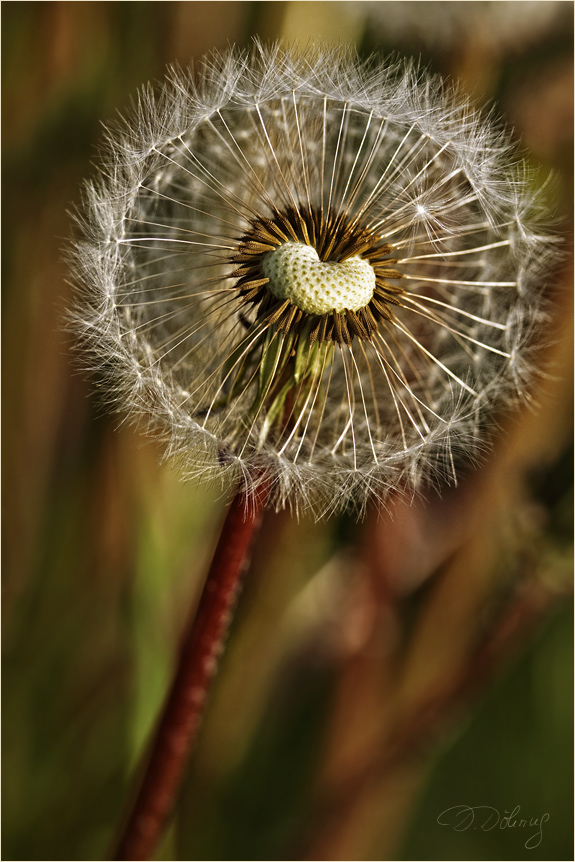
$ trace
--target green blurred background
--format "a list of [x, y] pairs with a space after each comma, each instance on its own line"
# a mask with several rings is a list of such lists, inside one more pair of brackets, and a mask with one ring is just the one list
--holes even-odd
[[[572, 566], [572, 277], [570, 268], [573, 153], [573, 5], [569, 2], [128, 2], [2, 3], [3, 139], [3, 491], [4, 650], [3, 679], [3, 859], [103, 859], [125, 800], [129, 779], [167, 685], [180, 633], [201, 583], [226, 504], [220, 491], [183, 485], [156, 445], [102, 410], [89, 382], [74, 369], [62, 317], [72, 294], [62, 256], [81, 180], [93, 171], [102, 123], [124, 110], [138, 85], [161, 78], [167, 63], [194, 61], [213, 48], [248, 44], [251, 38], [355, 43], [361, 54], [395, 51], [420, 58], [431, 70], [460, 78], [464, 88], [483, 105], [493, 100], [543, 171], [555, 171], [553, 195], [568, 253], [562, 270], [550, 275], [556, 317], [546, 337], [555, 374], [540, 394], [543, 410], [514, 417], [491, 459], [457, 491], [411, 511], [399, 506], [394, 519], [357, 526], [344, 518], [322, 525], [268, 514], [176, 820], [161, 851], [165, 859], [572, 859], [572, 615], [569, 594]], [[534, 623], [516, 650], [505, 648], [466, 696], [448, 701], [438, 722], [414, 723], [419, 700], [456, 676], [497, 609], [524, 587], [535, 596]], [[436, 823], [441, 811], [458, 804], [493, 806], [502, 813], [520, 805], [522, 818], [549, 816], [539, 847], [526, 850], [524, 828], [455, 831]], [[322, 788], [345, 788], [352, 764], [371, 754], [376, 765], [340, 817], [315, 805]], [[411, 720], [420, 742], [379, 772], [376, 754]]]

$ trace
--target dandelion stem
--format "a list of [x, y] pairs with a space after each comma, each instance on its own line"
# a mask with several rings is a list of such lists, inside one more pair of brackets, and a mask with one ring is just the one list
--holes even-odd
[[193, 623], [184, 637], [177, 669], [150, 748], [142, 780], [116, 849], [111, 857], [115, 860], [147, 860], [151, 858], [174, 807], [186, 764], [196, 740], [206, 700], [216, 669], [252, 544], [261, 522], [266, 494], [262, 493], [248, 504], [245, 495], [238, 493], [232, 502], [226, 516]]

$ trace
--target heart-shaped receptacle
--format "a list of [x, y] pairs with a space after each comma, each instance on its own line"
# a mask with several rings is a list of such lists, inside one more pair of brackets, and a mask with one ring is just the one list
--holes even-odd
[[332, 311], [342, 312], [346, 310], [357, 311], [367, 305], [373, 297], [375, 286], [375, 274], [371, 265], [359, 257], [351, 257], [342, 262], [321, 262], [315, 248], [302, 243], [285, 243], [266, 255], [262, 264], [264, 276], [270, 279], [267, 287], [278, 299], [287, 299], [302, 310], [310, 314], [323, 315]]

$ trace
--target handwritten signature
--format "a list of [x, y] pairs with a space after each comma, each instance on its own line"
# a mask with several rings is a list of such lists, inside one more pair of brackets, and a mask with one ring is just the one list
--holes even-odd
[[549, 820], [550, 816], [548, 812], [539, 817], [524, 818], [520, 817], [520, 806], [518, 805], [510, 812], [506, 810], [503, 815], [495, 807], [484, 805], [475, 806], [457, 805], [444, 810], [437, 818], [437, 823], [443, 826], [451, 827], [455, 831], [461, 832], [471, 828], [489, 831], [497, 827], [501, 829], [522, 829], [535, 830], [526, 841], [524, 845], [526, 849], [531, 850], [537, 848], [541, 843], [543, 835], [543, 825]]

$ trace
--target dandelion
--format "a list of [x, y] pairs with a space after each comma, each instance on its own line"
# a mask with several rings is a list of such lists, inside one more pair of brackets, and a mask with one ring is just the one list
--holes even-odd
[[370, 498], [384, 502], [391, 488], [415, 492], [432, 482], [455, 481], [457, 462], [473, 458], [498, 410], [526, 393], [542, 280], [551, 257], [549, 240], [539, 231], [533, 191], [506, 135], [450, 88], [408, 63], [361, 63], [346, 50], [294, 52], [257, 45], [251, 56], [232, 51], [205, 60], [198, 78], [174, 70], [157, 97], [148, 89], [141, 93], [132, 118], [109, 135], [105, 172], [87, 187], [75, 262], [83, 293], [75, 317], [97, 367], [106, 371], [107, 396], [122, 410], [146, 418], [150, 429], [166, 438], [168, 455], [180, 456], [187, 477], [230, 479], [248, 494], [267, 476], [271, 505], [323, 515], [349, 506], [362, 513]]
[[198, 724], [262, 503], [323, 516], [349, 507], [361, 516], [370, 500], [384, 504], [391, 491], [415, 494], [430, 484], [456, 480], [458, 462], [469, 461], [484, 442], [498, 412], [520, 397], [527, 398], [536, 331], [541, 319], [541, 285], [553, 257], [551, 241], [539, 230], [536, 198], [504, 132], [443, 83], [408, 63], [362, 63], [348, 50], [295, 52], [256, 44], [251, 55], [232, 51], [206, 59], [198, 77], [175, 70], [156, 97], [149, 88], [141, 93], [131, 119], [109, 134], [104, 170], [87, 188], [73, 263], [80, 289], [74, 320], [112, 403], [167, 439], [167, 453], [181, 458], [187, 477], [232, 481], [237, 488], [151, 751], [147, 771], [114, 859], [148, 859], [169, 816]]

